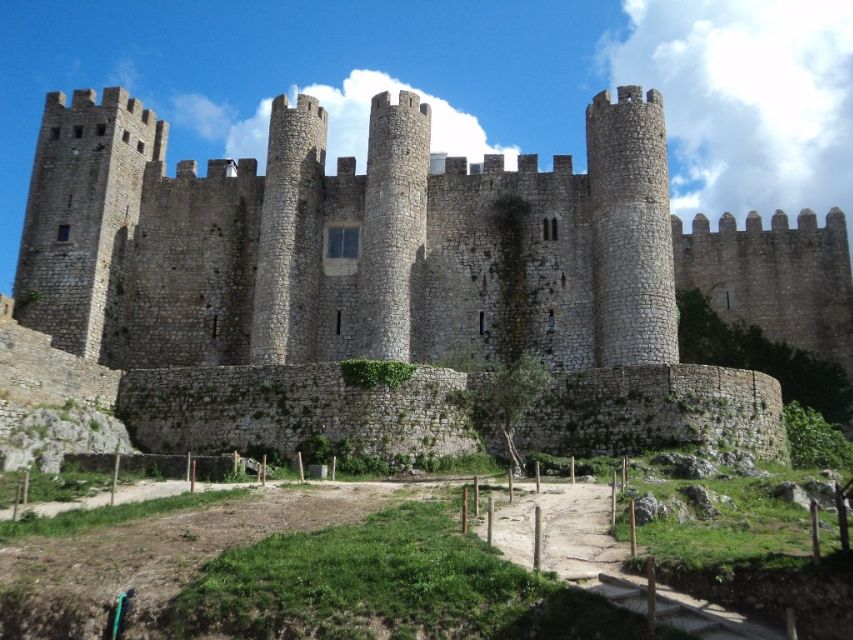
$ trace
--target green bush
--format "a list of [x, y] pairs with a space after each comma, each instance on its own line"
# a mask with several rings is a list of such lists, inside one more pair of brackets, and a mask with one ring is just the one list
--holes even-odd
[[394, 361], [362, 360], [345, 360], [340, 363], [345, 384], [352, 386], [360, 386], [366, 388], [371, 388], [384, 384], [391, 388], [395, 388], [411, 378], [417, 368], [417, 365]]
[[297, 449], [302, 453], [304, 464], [327, 464], [331, 461], [332, 455], [332, 446], [329, 437], [326, 435], [315, 434], [300, 443]]
[[848, 442], [838, 427], [826, 421], [821, 413], [808, 407], [804, 407], [795, 401], [785, 406], [783, 414], [789, 440], [791, 460], [794, 467], [826, 467], [853, 470], [853, 443]]

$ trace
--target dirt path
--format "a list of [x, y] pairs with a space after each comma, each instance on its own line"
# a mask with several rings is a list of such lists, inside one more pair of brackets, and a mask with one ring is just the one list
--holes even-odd
[[169, 513], [60, 539], [38, 538], [22, 539], [0, 549], [0, 591], [15, 590], [13, 600], [0, 600], [0, 638], [42, 638], [47, 637], [100, 638], [107, 621], [109, 608], [119, 592], [132, 588], [137, 589], [132, 619], [143, 635], [129, 634], [125, 637], [158, 637], [145, 630], [139, 622], [154, 622], [165, 604], [196, 575], [200, 565], [229, 548], [249, 545], [277, 531], [309, 531], [358, 520], [390, 503], [399, 485], [387, 483], [331, 484], [307, 488], [266, 486], [248, 497], [228, 499], [200, 510]]
[[[494, 543], [511, 561], [532, 569], [535, 524], [534, 511], [536, 505], [542, 506], [543, 544], [542, 571], [554, 571], [566, 579], [593, 579], [601, 572], [621, 574], [621, 563], [630, 556], [630, 545], [616, 542], [609, 533], [610, 519], [610, 488], [605, 485], [588, 483], [568, 484], [542, 484], [542, 493], [535, 494], [535, 483], [518, 483], [513, 504], [508, 504], [508, 496], [497, 498], [494, 528]], [[477, 534], [486, 539], [486, 522], [477, 527]]]

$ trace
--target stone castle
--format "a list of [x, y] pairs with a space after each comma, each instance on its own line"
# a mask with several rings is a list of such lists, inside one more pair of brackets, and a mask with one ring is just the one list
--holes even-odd
[[[269, 406], [246, 386], [274, 379], [277, 390], [289, 385], [313, 398], [295, 431], [335, 424], [334, 412], [318, 413], [315, 398], [294, 378], [312, 377], [308, 387], [336, 393], [317, 377], [337, 370], [321, 364], [354, 358], [440, 363], [460, 357], [502, 359], [527, 349], [538, 354], [560, 378], [562, 399], [574, 388], [594, 397], [632, 398], [631, 409], [619, 423], [620, 445], [598, 442], [593, 433], [605, 413], [586, 407], [567, 436], [565, 422], [578, 403], [540, 409], [534, 422], [554, 430], [553, 447], [530, 430], [529, 447], [564, 449], [585, 430], [586, 450], [604, 451], [681, 438], [684, 414], [676, 411], [661, 433], [637, 405], [646, 389], [670, 399], [678, 390], [701, 399], [731, 397], [752, 405], [750, 418], [730, 418], [737, 440], [754, 445], [758, 428], [772, 431], [766, 452], [778, 451], [778, 392], [778, 383], [758, 373], [678, 365], [676, 288], [700, 287], [723, 317], [760, 325], [769, 336], [815, 352], [853, 372], [853, 288], [844, 214], [834, 208], [819, 229], [814, 212], [803, 210], [793, 230], [779, 211], [766, 231], [757, 212], [749, 213], [745, 232], [725, 213], [715, 234], [703, 214], [697, 215], [690, 235], [670, 213], [663, 99], [659, 91], [620, 86], [615, 104], [605, 90], [586, 109], [588, 174], [573, 174], [571, 155], [553, 157], [553, 172], [539, 172], [537, 155], [519, 155], [517, 172], [505, 171], [503, 155], [486, 155], [482, 165], [430, 152], [431, 109], [416, 94], [401, 90], [395, 104], [387, 92], [372, 98], [366, 175], [357, 175], [354, 158], [338, 158], [336, 176], [324, 175], [328, 114], [314, 97], [300, 95], [294, 108], [282, 94], [272, 104], [266, 176], [259, 176], [255, 159], [209, 160], [206, 178], [197, 177], [196, 161], [179, 161], [176, 178], [165, 176], [168, 125], [121, 88], [106, 89], [99, 105], [93, 90], [75, 90], [69, 107], [62, 92], [48, 94], [38, 140], [15, 287], [15, 318], [21, 326], [50, 335], [53, 347], [125, 372], [125, 410], [134, 417], [146, 400], [153, 414], [185, 413], [149, 443], [154, 448], [281, 438], [264, 430], [294, 420], [291, 411], [254, 428], [240, 411], [214, 434], [201, 434], [213, 418], [205, 412], [188, 418], [187, 399], [219, 378]], [[162, 385], [184, 392], [184, 410], [176, 408], [147, 392]], [[436, 390], [479, 384], [422, 370]], [[447, 412], [424, 409], [427, 423], [447, 421]], [[340, 426], [373, 434], [367, 420], [352, 417], [361, 427]], [[294, 450], [294, 435], [282, 449]]]

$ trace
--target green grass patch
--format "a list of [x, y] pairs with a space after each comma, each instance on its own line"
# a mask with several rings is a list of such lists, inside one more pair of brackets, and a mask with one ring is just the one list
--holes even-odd
[[215, 491], [193, 494], [186, 493], [181, 495], [145, 501], [88, 509], [81, 509], [61, 513], [51, 518], [36, 517], [33, 512], [24, 512], [22, 520], [15, 522], [8, 521], [0, 522], [0, 543], [5, 543], [17, 538], [32, 536], [61, 537], [83, 532], [94, 528], [114, 525], [162, 513], [183, 509], [197, 509], [225, 500], [244, 497], [249, 494], [249, 489], [235, 489], [227, 491]]
[[[28, 502], [32, 503], [53, 501], [68, 502], [95, 495], [101, 492], [110, 490], [112, 485], [112, 474], [89, 472], [65, 471], [57, 474], [45, 473], [33, 469], [30, 474]], [[0, 509], [12, 507], [15, 497], [17, 484], [24, 481], [25, 471], [0, 472]], [[119, 473], [119, 484], [130, 484], [142, 478], [141, 474]]]
[[[200, 578], [186, 587], [173, 602], [169, 617], [170, 631], [178, 638], [201, 634], [212, 628], [244, 638], [280, 637], [286, 627], [285, 637], [374, 638], [368, 624], [381, 624], [398, 640], [417, 637], [419, 632], [435, 638], [597, 637], [642, 638], [645, 626], [637, 616], [617, 610], [600, 598], [578, 591], [570, 591], [551, 575], [531, 573], [504, 560], [475, 535], [461, 536], [450, 504], [444, 501], [408, 502], [371, 516], [362, 524], [341, 526], [314, 533], [278, 533], [248, 548], [229, 550], [203, 567]], [[688, 637], [662, 634], [666, 638]]]

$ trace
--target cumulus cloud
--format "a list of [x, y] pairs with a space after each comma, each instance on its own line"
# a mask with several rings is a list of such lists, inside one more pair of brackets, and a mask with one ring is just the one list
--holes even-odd
[[[489, 142], [486, 133], [475, 116], [456, 109], [447, 101], [393, 78], [384, 72], [369, 70], [353, 70], [340, 87], [318, 84], [298, 88], [299, 92], [315, 96], [329, 113], [329, 130], [327, 146], [327, 174], [335, 174], [337, 157], [356, 156], [358, 173], [363, 173], [366, 166], [370, 104], [371, 97], [383, 91], [390, 91], [394, 102], [396, 92], [403, 89], [417, 92], [432, 108], [432, 127], [431, 150], [455, 156], [467, 156], [470, 162], [481, 162], [485, 153], [505, 153], [507, 169], [516, 170], [519, 147], [511, 145], [504, 146]], [[266, 159], [267, 133], [271, 108], [271, 98], [261, 100], [253, 117], [232, 123], [227, 134], [226, 153], [229, 157], [256, 157], [261, 171]], [[295, 104], [296, 87], [291, 87], [289, 97], [291, 104]]]
[[749, 209], [757, 209], [767, 219], [777, 207], [795, 215], [801, 208], [812, 207], [822, 216], [835, 204], [853, 213], [853, 185], [845, 173], [853, 160], [853, 4], [845, 0], [816, 0], [806, 3], [783, 0], [726, 0], [686, 3], [679, 0], [624, 0], [623, 7], [632, 22], [624, 38], [608, 34], [600, 44], [614, 84], [643, 84], [663, 91], [672, 152], [672, 212], [688, 218], [701, 209], [714, 219], [727, 209], [742, 221]]
[[218, 104], [201, 94], [180, 94], [173, 97], [172, 102], [175, 124], [191, 128], [204, 139], [212, 141], [225, 141], [230, 134], [236, 114], [235, 110], [227, 104]]

